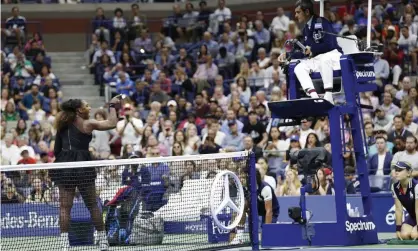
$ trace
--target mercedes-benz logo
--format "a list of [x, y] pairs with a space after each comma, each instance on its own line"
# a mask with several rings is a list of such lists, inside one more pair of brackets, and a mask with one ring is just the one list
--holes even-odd
[[[238, 176], [234, 173], [230, 171], [224, 170], [217, 174], [212, 185], [210, 197], [210, 204], [212, 217], [217, 226], [221, 229], [226, 231], [230, 231], [237, 227], [244, 213], [245, 200], [243, 187], [240, 181]], [[227, 226], [220, 222], [218, 216], [222, 211], [228, 207], [237, 214], [232, 222]], [[237, 206], [231, 198], [229, 188], [230, 183], [228, 178], [232, 178], [235, 182], [237, 189], [238, 193], [237, 194], [239, 205]], [[223, 181], [223, 199], [219, 206], [216, 206], [216, 201], [215, 197], [219, 191], [219, 183]]]

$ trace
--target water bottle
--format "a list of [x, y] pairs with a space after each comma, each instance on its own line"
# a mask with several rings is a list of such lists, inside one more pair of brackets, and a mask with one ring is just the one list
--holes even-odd
[[353, 210], [351, 208], [351, 204], [349, 203], [346, 204], [347, 208], [347, 212], [350, 217], [352, 217], [353, 213], [352, 212]]
[[360, 213], [358, 207], [355, 207], [354, 212], [354, 217], [360, 217]]

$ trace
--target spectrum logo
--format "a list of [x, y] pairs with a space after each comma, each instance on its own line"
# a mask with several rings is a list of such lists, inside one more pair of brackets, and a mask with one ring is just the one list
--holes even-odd
[[352, 233], [352, 232], [363, 231], [370, 231], [374, 230], [376, 226], [375, 225], [373, 222], [362, 222], [364, 221], [354, 222], [346, 221], [345, 223], [346, 227], [346, 231]]
[[366, 77], [375, 77], [375, 72], [373, 71], [356, 71], [356, 76], [357, 78]]

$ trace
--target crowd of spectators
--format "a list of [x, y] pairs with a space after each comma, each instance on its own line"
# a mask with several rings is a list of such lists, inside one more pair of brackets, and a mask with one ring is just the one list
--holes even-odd
[[[1, 67], [1, 165], [47, 163], [53, 161], [54, 130], [51, 126], [58, 111], [62, 96], [59, 80], [52, 72], [51, 63], [51, 58], [47, 56], [47, 51], [44, 45], [42, 35], [38, 32], [28, 33], [26, 18], [20, 14], [18, 7], [13, 7], [11, 17], [7, 18], [4, 26], [1, 30], [2, 36]], [[2, 174], [2, 200], [6, 198], [13, 198], [12, 201], [39, 201], [41, 188], [46, 185], [47, 173], [43, 172], [37, 173], [25, 178], [17, 173]], [[27, 193], [18, 193], [21, 189], [16, 189], [16, 186], [26, 189]], [[19, 182], [16, 178], [22, 178]]]
[[[243, 15], [235, 19], [225, 0], [220, 0], [216, 10], [209, 10], [205, 1], [200, 1], [197, 9], [191, 1], [183, 5], [174, 4], [172, 16], [165, 19], [158, 33], [150, 32], [144, 15], [137, 4], [133, 4], [129, 17], [120, 9], [115, 9], [113, 18], [106, 18], [102, 9], [98, 8], [92, 23], [92, 42], [86, 53], [89, 68], [97, 84], [107, 88], [113, 94], [124, 94], [130, 97], [124, 104], [120, 112], [121, 119], [116, 129], [105, 132], [94, 132], [90, 150], [96, 159], [111, 159], [137, 157], [175, 156], [252, 150], [256, 155], [258, 168], [267, 182], [275, 189], [278, 196], [298, 195], [300, 185], [298, 173], [289, 157], [290, 152], [298, 149], [324, 146], [330, 153], [330, 130], [327, 118], [310, 118], [303, 120], [300, 126], [278, 128], [270, 118], [268, 101], [286, 101], [287, 93], [286, 77], [279, 65], [277, 58], [284, 50], [285, 40], [299, 37], [303, 28], [292, 20], [293, 16], [279, 7], [276, 15], [271, 21], [260, 11], [254, 16]], [[409, 161], [414, 169], [414, 176], [418, 177], [417, 129], [418, 107], [416, 80], [417, 62], [417, 3], [405, 0], [395, 6], [384, 0], [374, 4], [373, 10], [368, 10], [365, 2], [348, 0], [345, 5], [336, 7], [325, 2], [325, 16], [333, 23], [335, 31], [342, 35], [354, 35], [364, 40], [367, 11], [373, 11], [372, 41], [384, 45], [384, 53], [376, 58], [375, 67], [378, 91], [361, 94], [361, 104], [373, 106], [372, 110], [363, 109], [364, 125], [369, 155], [369, 173], [375, 177], [390, 177], [392, 161]], [[51, 162], [54, 157], [52, 152], [54, 131], [50, 124], [59, 108], [60, 97], [59, 86], [50, 70], [50, 65], [42, 63], [44, 59], [42, 52], [37, 54], [31, 70], [12, 71], [14, 58], [24, 57], [22, 52], [17, 48], [2, 61], [2, 82], [11, 88], [2, 88], [2, 161], [6, 164], [41, 162]], [[344, 158], [346, 167], [347, 193], [355, 193], [358, 189], [352, 140], [348, 130], [344, 137], [345, 147]], [[321, 187], [315, 194], [332, 194], [333, 172], [329, 164], [317, 171]], [[195, 168], [188, 168], [188, 175], [176, 173], [177, 168], [163, 169], [161, 177], [167, 180], [197, 178], [191, 173], [205, 166], [194, 163]], [[125, 169], [115, 168], [99, 174], [106, 186], [114, 182], [119, 183]], [[41, 36], [35, 33], [28, 51], [43, 48]], [[94, 119], [105, 119], [107, 115], [103, 108], [94, 113]], [[8, 121], [18, 121], [16, 128], [6, 129]], [[36, 73], [36, 65], [40, 66], [39, 77], [26, 81]], [[25, 122], [28, 118], [35, 122], [27, 127]], [[380, 190], [385, 188], [380, 185], [372, 184]], [[11, 69], [8, 78], [4, 69]], [[29, 157], [23, 154], [27, 148]]]

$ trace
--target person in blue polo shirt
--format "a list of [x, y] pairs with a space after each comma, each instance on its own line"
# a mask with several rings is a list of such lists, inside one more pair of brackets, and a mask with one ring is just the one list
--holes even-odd
[[[332, 24], [325, 18], [317, 16], [314, 12], [314, 6], [312, 0], [299, 0], [296, 3], [295, 16], [299, 23], [306, 23], [303, 30], [303, 44], [307, 47], [303, 54], [309, 58], [302, 61], [295, 67], [294, 71], [302, 87], [311, 98], [317, 98], [319, 97], [315, 89], [311, 78], [309, 74], [312, 72], [320, 72], [323, 81], [325, 92], [324, 98], [333, 104], [332, 90], [333, 88], [333, 70], [340, 70], [340, 57], [342, 54], [342, 50], [338, 45], [336, 37], [326, 33], [335, 33]], [[279, 56], [279, 61], [284, 61], [286, 57], [286, 52]]]
[[[279, 202], [275, 194], [274, 189], [267, 183], [263, 181], [264, 178], [258, 169], [256, 169], [257, 195], [258, 211], [258, 215], [262, 217], [261, 225], [268, 224], [277, 223], [278, 218], [280, 210]], [[231, 232], [231, 245], [241, 244], [245, 242], [244, 230], [245, 226], [246, 218], [246, 212], [250, 213], [249, 212], [250, 207], [249, 203], [250, 199], [250, 192], [247, 188], [247, 177], [243, 174], [244, 178], [240, 177], [244, 190], [246, 201], [244, 210], [244, 214], [239, 223], [237, 228]]]
[[[418, 207], [418, 182], [412, 178], [412, 169], [410, 164], [406, 162], [397, 162], [394, 166], [396, 182], [392, 185], [392, 191], [395, 202], [396, 235], [398, 239], [403, 240], [414, 240], [418, 239], [417, 223]], [[402, 222], [403, 216], [403, 209], [404, 207], [409, 215], [405, 217], [404, 223]]]
[[279, 204], [273, 188], [264, 181], [262, 175], [258, 169], [256, 171], [257, 190], [258, 200], [258, 212], [259, 216], [262, 216], [262, 225], [264, 224], [277, 223], [278, 218], [279, 214]]

